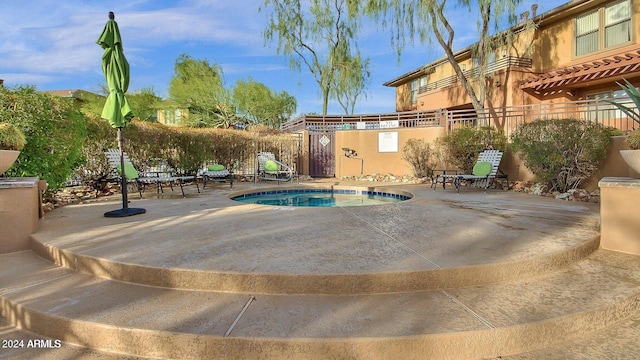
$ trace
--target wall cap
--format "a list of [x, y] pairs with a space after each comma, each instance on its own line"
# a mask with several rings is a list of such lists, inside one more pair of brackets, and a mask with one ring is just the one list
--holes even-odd
[[605, 177], [599, 181], [598, 186], [601, 188], [605, 187], [608, 188], [618, 187], [621, 188], [640, 188], [640, 178], [620, 177]]
[[39, 177], [21, 177], [19, 178], [0, 178], [0, 189], [19, 188], [23, 188], [38, 187]]

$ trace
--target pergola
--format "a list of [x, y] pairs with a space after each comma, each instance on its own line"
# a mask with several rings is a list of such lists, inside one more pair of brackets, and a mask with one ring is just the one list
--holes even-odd
[[564, 91], [571, 91], [576, 86], [583, 83], [606, 79], [615, 77], [619, 78], [632, 75], [632, 73], [640, 71], [640, 49], [630, 51], [616, 55], [557, 69], [540, 74], [522, 83], [520, 87], [521, 89], [537, 96], [542, 97]]

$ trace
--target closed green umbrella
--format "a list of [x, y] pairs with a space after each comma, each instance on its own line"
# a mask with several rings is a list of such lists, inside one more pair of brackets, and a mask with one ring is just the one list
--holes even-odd
[[119, 30], [114, 14], [110, 11], [109, 18], [104, 29], [97, 42], [104, 50], [102, 58], [102, 69], [106, 79], [109, 90], [109, 94], [103, 109], [102, 117], [110, 122], [111, 126], [115, 128], [121, 128], [126, 126], [128, 121], [133, 115], [131, 107], [125, 94], [128, 89], [130, 76], [129, 65], [123, 52], [121, 36]]
[[109, 18], [102, 33], [96, 42], [105, 50], [102, 57], [102, 68], [109, 90], [108, 96], [102, 112], [102, 118], [107, 119], [113, 128], [117, 128], [117, 136], [120, 154], [122, 186], [121, 184], [123, 208], [118, 210], [110, 211], [104, 214], [107, 217], [122, 217], [145, 213], [146, 209], [134, 208], [128, 208], [127, 189], [127, 182], [124, 169], [125, 166], [124, 161], [122, 129], [133, 116], [133, 112], [125, 94], [128, 89], [130, 77], [129, 66], [122, 48], [122, 42], [118, 26], [113, 12], [109, 12]]

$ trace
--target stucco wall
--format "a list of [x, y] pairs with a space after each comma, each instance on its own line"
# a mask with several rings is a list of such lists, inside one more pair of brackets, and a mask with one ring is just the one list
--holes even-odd
[[637, 221], [637, 215], [635, 211], [637, 205], [640, 201], [640, 179], [635, 179], [610, 177], [604, 178], [600, 181], [601, 195], [601, 204], [600, 208], [601, 222], [601, 239], [600, 246], [604, 249], [623, 252], [635, 255], [640, 255], [640, 222]]
[[[346, 130], [336, 132], [336, 156], [335, 160], [336, 168], [336, 177], [367, 175], [376, 173], [400, 175], [411, 174], [412, 170], [410, 166], [402, 157], [402, 148], [410, 138], [423, 139], [431, 143], [438, 137], [445, 133], [442, 127], [432, 127], [430, 128], [402, 128], [379, 130]], [[383, 146], [392, 143], [397, 134], [397, 152], [381, 152], [379, 148], [381, 140]], [[343, 147], [357, 150], [357, 156], [352, 158], [344, 157]]]
[[0, 224], [3, 224], [0, 233], [0, 254], [18, 251], [27, 249], [30, 235], [34, 233], [39, 228], [40, 208], [41, 202], [39, 193], [43, 187], [38, 178], [4, 178], [0, 180]]
[[[444, 135], [444, 128], [438, 127], [431, 128], [425, 128], [374, 130], [346, 130], [336, 132], [336, 177], [378, 174], [391, 174], [399, 176], [412, 174], [412, 169], [408, 162], [402, 159], [403, 153], [402, 148], [410, 138], [423, 139], [432, 144], [440, 136]], [[628, 148], [624, 142], [624, 136], [614, 137], [606, 159], [601, 169], [589, 180], [584, 182], [581, 187], [592, 191], [598, 187], [598, 181], [604, 177], [640, 177], [627, 165], [619, 154], [619, 150]], [[536, 181], [535, 175], [528, 170], [520, 158], [508, 148], [501, 162], [500, 169], [509, 175], [509, 181]], [[397, 133], [398, 143], [398, 152], [379, 152], [380, 133]], [[353, 158], [347, 158], [340, 149], [344, 147], [356, 150], [358, 155]]]

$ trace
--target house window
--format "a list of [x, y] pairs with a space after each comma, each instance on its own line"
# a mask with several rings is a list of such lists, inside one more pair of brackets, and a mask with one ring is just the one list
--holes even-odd
[[602, 48], [607, 48], [631, 41], [631, 15], [630, 0], [623, 0], [606, 6], [600, 9], [587, 14], [582, 15], [576, 18], [575, 44], [576, 48], [575, 54], [578, 56], [598, 51]]
[[599, 21], [598, 12], [594, 12], [589, 14], [578, 17], [576, 21], [576, 55], [581, 55], [592, 52], [597, 51], [599, 47]]
[[609, 5], [605, 8], [605, 47], [608, 47], [631, 41], [631, 15], [630, 2], [628, 0]]
[[419, 93], [422, 93], [427, 91], [428, 79], [428, 77], [426, 76], [419, 78]]
[[416, 79], [411, 82], [411, 104], [413, 104], [417, 103], [417, 97], [419, 90], [419, 79]]
[[165, 111], [165, 124], [168, 125], [180, 125], [182, 122], [182, 109], [170, 109], [166, 110]]

